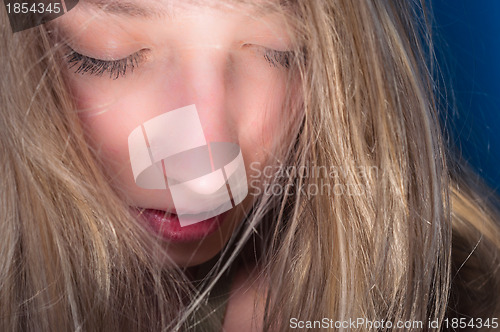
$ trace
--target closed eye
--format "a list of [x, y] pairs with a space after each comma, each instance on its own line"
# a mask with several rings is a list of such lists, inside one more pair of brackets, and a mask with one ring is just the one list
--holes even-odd
[[[68, 46], [69, 52], [65, 55], [65, 59], [68, 64], [70, 69], [75, 68], [74, 72], [78, 74], [88, 74], [100, 77], [107, 73], [111, 79], [115, 80], [126, 75], [128, 71], [133, 72], [144, 58], [144, 49], [125, 58], [114, 60], [103, 60], [84, 55], [77, 52]], [[291, 61], [293, 55], [293, 51], [280, 51], [268, 48], [261, 48], [263, 58], [272, 66], [277, 68], [280, 67], [287, 69], [290, 67]]]
[[280, 51], [272, 49], [267, 49], [266, 47], [264, 54], [264, 56], [265, 60], [275, 67], [281, 66], [287, 69], [289, 68], [293, 53], [292, 51]]
[[103, 60], [90, 57], [79, 53], [68, 47], [69, 51], [65, 56], [65, 61], [69, 64], [69, 68], [75, 68], [74, 72], [78, 74], [88, 74], [97, 76], [101, 76], [105, 74], [109, 74], [109, 77], [115, 80], [121, 76], [125, 76], [130, 69], [131, 73], [139, 64], [143, 58], [144, 55], [142, 50], [122, 59], [114, 60]]

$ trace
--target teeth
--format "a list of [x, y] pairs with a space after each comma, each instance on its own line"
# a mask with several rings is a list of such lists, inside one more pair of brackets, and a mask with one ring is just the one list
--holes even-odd
[[156, 210], [156, 212], [162, 215], [167, 216], [165, 217], [176, 215], [174, 214], [166, 211], [160, 210]]

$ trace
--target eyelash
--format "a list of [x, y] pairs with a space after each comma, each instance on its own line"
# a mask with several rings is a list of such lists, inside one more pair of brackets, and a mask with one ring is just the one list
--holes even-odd
[[111, 78], [115, 80], [126, 74], [128, 69], [133, 72], [134, 68], [136, 68], [142, 58], [141, 51], [122, 59], [116, 60], [102, 60], [83, 55], [72, 50], [65, 56], [70, 69], [78, 65], [79, 64], [78, 68], [74, 72], [78, 74], [82, 74], [88, 73], [91, 75], [101, 76], [106, 72], [108, 72]]
[[[116, 60], [102, 60], [83, 55], [71, 49], [70, 51], [65, 57], [70, 69], [80, 64], [74, 73], [83, 74], [89, 73], [90, 75], [101, 76], [106, 72], [115, 80], [121, 76], [125, 76], [129, 67], [131, 72], [138, 66], [140, 61], [142, 58], [141, 51], [122, 59]], [[272, 66], [276, 68], [280, 66], [287, 69], [290, 67], [290, 63], [292, 52], [290, 51], [281, 51], [270, 49], [265, 49], [263, 56], [266, 61]]]
[[292, 54], [292, 51], [279, 51], [271, 49], [266, 49], [264, 53], [264, 59], [268, 62], [274, 67], [276, 67], [281, 66], [287, 69], [291, 68], [290, 67], [291, 58]]

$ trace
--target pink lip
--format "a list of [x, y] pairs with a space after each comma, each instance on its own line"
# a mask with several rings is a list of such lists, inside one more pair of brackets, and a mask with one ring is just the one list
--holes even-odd
[[220, 215], [185, 227], [181, 227], [179, 220], [176, 214], [169, 213], [165, 211], [152, 209], [136, 209], [138, 216], [148, 224], [153, 231], [164, 239], [170, 242], [187, 242], [200, 240], [216, 231], [224, 219], [225, 213]]

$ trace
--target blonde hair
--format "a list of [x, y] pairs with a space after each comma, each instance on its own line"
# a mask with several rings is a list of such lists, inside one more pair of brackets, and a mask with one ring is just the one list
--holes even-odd
[[[286, 12], [297, 43], [291, 73], [301, 84], [300, 102], [289, 100], [288, 107], [300, 107], [301, 120], [289, 130], [296, 138], [273, 153], [269, 162], [297, 167], [335, 167], [343, 171], [333, 178], [321, 171], [312, 177], [296, 172], [271, 180], [285, 188], [294, 188], [351, 185], [364, 189], [357, 193], [314, 194], [297, 190], [278, 195], [262, 194], [248, 217], [238, 249], [255, 233], [260, 248], [259, 265], [267, 285], [264, 331], [288, 331], [290, 319], [313, 321], [327, 317], [337, 322], [360, 318], [373, 321], [422, 321], [425, 330], [436, 319], [442, 329], [445, 317], [494, 317], [499, 315], [499, 301], [493, 296], [500, 293], [499, 259], [500, 239], [497, 210], [479, 186], [462, 173], [447, 152], [439, 125], [433, 79], [432, 44], [427, 13], [423, 5], [400, 1], [358, 1], [298, 0], [286, 2]], [[2, 167], [0, 177], [0, 236], [1, 330], [110, 330], [177, 330], [201, 298], [179, 269], [162, 267], [149, 253], [162, 251], [132, 217], [101, 171], [101, 167], [85, 140], [75, 109], [57, 64], [56, 56], [44, 27], [11, 34], [6, 15], [1, 14], [0, 149]], [[372, 167], [378, 172], [360, 172], [360, 167]]]

